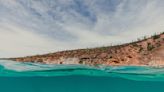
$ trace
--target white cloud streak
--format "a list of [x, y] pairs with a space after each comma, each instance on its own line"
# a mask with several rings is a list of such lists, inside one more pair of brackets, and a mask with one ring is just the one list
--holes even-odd
[[159, 0], [0, 0], [0, 43], [1, 41], [0, 50], [0, 57], [11, 57], [22, 56], [45, 53], [62, 50], [92, 47], [114, 44], [120, 43], [124, 43], [129, 42], [145, 35], [151, 35], [155, 33], [162, 32], [164, 29], [164, 8], [163, 1]]

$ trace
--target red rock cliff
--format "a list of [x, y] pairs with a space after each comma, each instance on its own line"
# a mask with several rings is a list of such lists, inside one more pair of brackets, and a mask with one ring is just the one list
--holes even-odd
[[82, 49], [74, 50], [64, 51], [53, 53], [42, 55], [31, 56], [16, 58], [11, 58], [9, 59], [21, 62], [36, 62], [50, 64], [77, 64], [96, 65], [108, 65], [106, 66], [115, 65], [137, 65], [141, 66], [141, 65], [160, 66], [164, 66], [164, 33], [159, 34], [161, 35], [155, 35], [149, 38], [146, 38], [140, 41], [130, 43], [121, 45], [105, 47], [94, 48], [88, 49]]

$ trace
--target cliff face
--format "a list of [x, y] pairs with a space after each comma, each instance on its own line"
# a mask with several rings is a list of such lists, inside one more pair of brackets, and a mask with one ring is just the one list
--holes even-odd
[[164, 33], [159, 34], [161, 35], [155, 35], [149, 38], [144, 39], [140, 41], [135, 42], [121, 45], [115, 46], [104, 47], [88, 49], [82, 49], [76, 50], [64, 51], [53, 53], [42, 55], [30, 56], [26, 57], [14, 58], [9, 58], [12, 60], [22, 62], [36, 62], [50, 64], [78, 64], [95, 65], [93, 66], [100, 65], [105, 65], [109, 66], [114, 65], [134, 65], [139, 66], [143, 65], [156, 66], [164, 66]]

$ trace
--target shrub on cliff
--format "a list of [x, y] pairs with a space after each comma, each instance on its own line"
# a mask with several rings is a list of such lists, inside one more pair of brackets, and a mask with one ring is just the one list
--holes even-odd
[[155, 41], [157, 39], [160, 38], [160, 35], [155, 34], [155, 35], [152, 36]]

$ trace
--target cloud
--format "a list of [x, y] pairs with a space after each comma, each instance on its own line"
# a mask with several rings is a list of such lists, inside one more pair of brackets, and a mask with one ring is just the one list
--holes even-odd
[[40, 35], [30, 32], [26, 29], [21, 28], [14, 25], [8, 24], [1, 24], [0, 31], [0, 39], [1, 43], [0, 48], [1, 46], [0, 50], [1, 54], [0, 55], [2, 57], [6, 57], [11, 55], [12, 56], [18, 56], [31, 55], [31, 53], [36, 54], [45, 52], [55, 50], [60, 50], [58, 44], [62, 45], [59, 43], [61, 42], [55, 41], [55, 43], [50, 39], [43, 37], [45, 36]]
[[117, 44], [129, 42], [145, 35], [150, 35], [164, 31], [164, 12], [163, 1], [159, 0], [0, 0], [0, 40], [1, 44], [0, 49], [0, 57], [8, 57], [23, 56], [37, 54], [47, 53], [55, 51], [73, 49], [90, 47], [94, 47], [113, 44]]

